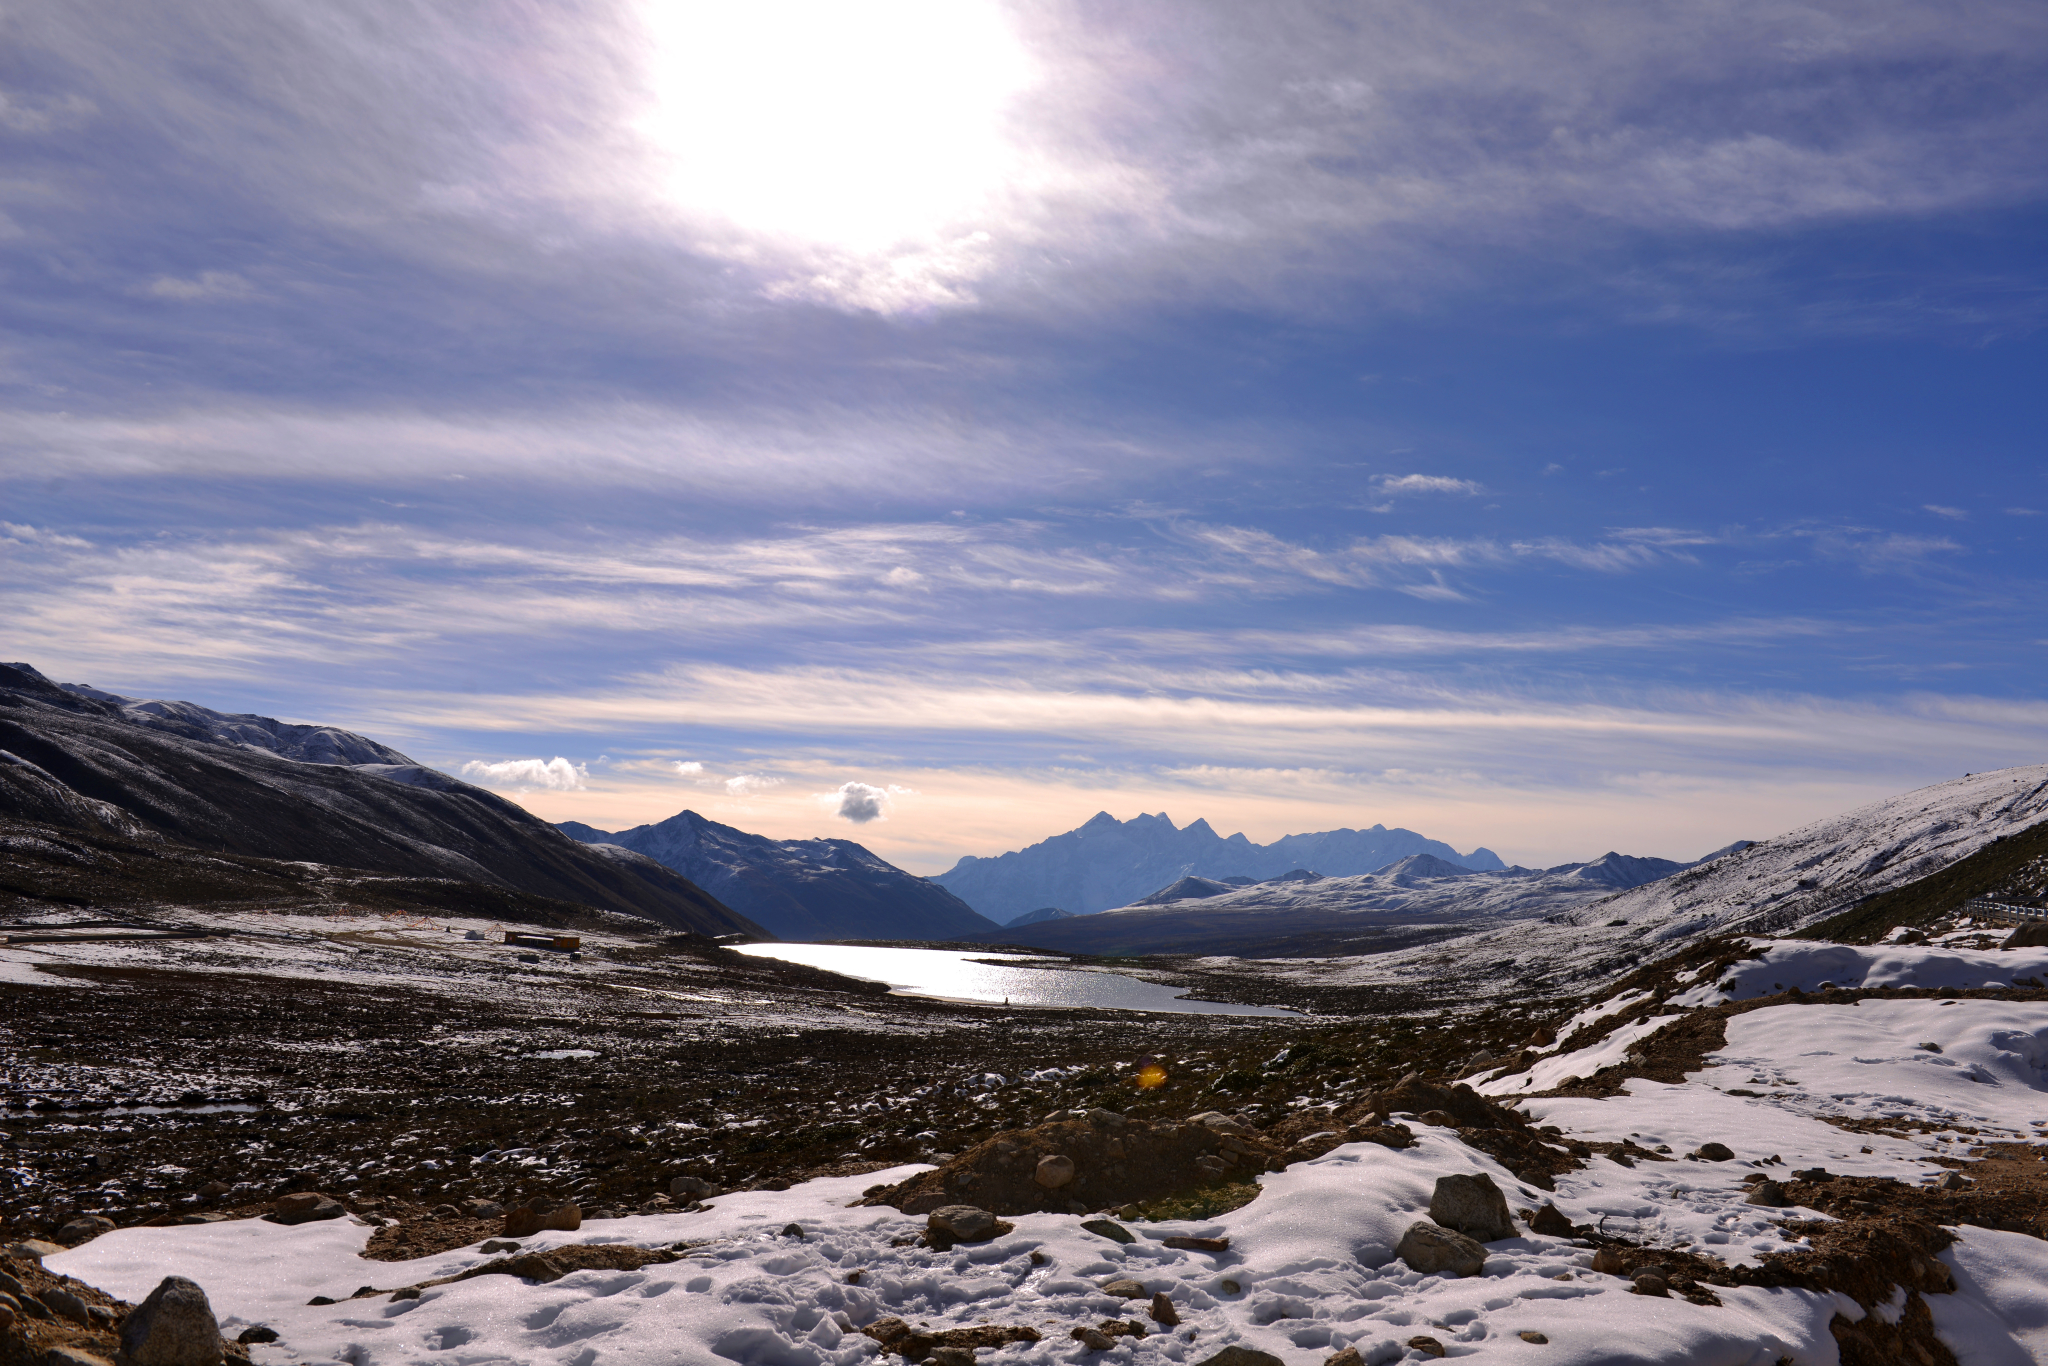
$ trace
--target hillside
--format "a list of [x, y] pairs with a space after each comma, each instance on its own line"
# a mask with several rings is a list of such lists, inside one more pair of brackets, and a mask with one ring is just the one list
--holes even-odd
[[[25, 665], [0, 665], [0, 816], [61, 828], [140, 839], [154, 838], [213, 852], [329, 865], [403, 877], [451, 879], [609, 910], [704, 934], [751, 933], [758, 927], [668, 868], [605, 857], [568, 838], [511, 801], [412, 762], [402, 754], [347, 732], [231, 717], [186, 704], [150, 704], [66, 691]], [[376, 762], [304, 761], [287, 752], [361, 755]], [[252, 743], [250, 732], [270, 738], [271, 744]]]
[[612, 847], [651, 859], [688, 878], [781, 939], [809, 941], [843, 939], [957, 939], [992, 931], [997, 927], [943, 887], [891, 865], [858, 843], [836, 839], [778, 840], [745, 832], [686, 810], [662, 822], [613, 833], [568, 821], [559, 827], [565, 834], [599, 849]]
[[932, 879], [995, 921], [1007, 921], [1038, 907], [1059, 906], [1082, 915], [1124, 906], [1187, 875], [1219, 881], [1233, 877], [1265, 879], [1302, 867], [1331, 877], [1369, 873], [1410, 855], [1425, 853], [1474, 870], [1502, 868], [1499, 858], [1483, 848], [1463, 856], [1450, 846], [1408, 830], [1381, 826], [1285, 836], [1269, 845], [1254, 844], [1241, 833], [1222, 838], [1201, 818], [1177, 829], [1166, 814], [1140, 815], [1123, 822], [1102, 811], [1078, 828], [992, 858], [965, 856], [950, 870]]

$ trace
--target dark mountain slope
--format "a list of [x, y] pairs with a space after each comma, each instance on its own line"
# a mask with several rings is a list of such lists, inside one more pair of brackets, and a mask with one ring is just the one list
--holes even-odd
[[998, 927], [942, 887], [891, 865], [856, 842], [833, 839], [777, 840], [732, 828], [687, 810], [662, 822], [612, 834], [570, 821], [560, 827], [566, 834], [595, 845], [619, 845], [676, 870], [783, 939], [808, 941], [842, 939], [954, 939], [994, 930]]
[[376, 747], [403, 762], [359, 765], [302, 762], [235, 740], [200, 738], [163, 724], [137, 722], [119, 703], [68, 693], [22, 665], [0, 667], [0, 816], [126, 836], [154, 835], [199, 848], [264, 858], [315, 862], [390, 874], [481, 883], [628, 914], [705, 934], [754, 933], [759, 928], [670, 870], [606, 858], [563, 835], [516, 804]]

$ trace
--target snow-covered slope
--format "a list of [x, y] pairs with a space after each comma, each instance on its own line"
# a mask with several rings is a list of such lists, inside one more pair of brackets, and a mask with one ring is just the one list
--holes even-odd
[[559, 826], [565, 834], [594, 847], [630, 851], [680, 873], [779, 937], [790, 940], [873, 939], [947, 939], [993, 931], [995, 925], [935, 883], [895, 867], [856, 842], [836, 839], [779, 840], [742, 831], [686, 810], [662, 822], [611, 834], [574, 821]]
[[1652, 939], [1671, 939], [1711, 931], [1781, 932], [1812, 923], [1866, 898], [1925, 877], [1993, 843], [2048, 818], [2048, 766], [2038, 764], [1966, 776], [1864, 806], [1747, 847], [1578, 912], [1581, 921], [1621, 919], [1650, 930]]
[[1126, 905], [1187, 875], [1220, 881], [1235, 876], [1263, 879], [1304, 867], [1330, 876], [1372, 872], [1408, 855], [1424, 853], [1470, 869], [1501, 868], [1500, 859], [1484, 848], [1462, 855], [1449, 845], [1408, 830], [1376, 826], [1286, 836], [1266, 846], [1253, 843], [1240, 833], [1221, 838], [1203, 819], [1177, 829], [1165, 812], [1119, 821], [1104, 811], [1076, 829], [992, 858], [963, 857], [953, 869], [932, 879], [996, 921], [1008, 920], [1032, 908], [1055, 905], [1085, 914]]
[[[129, 698], [81, 684], [57, 684], [66, 693], [114, 704], [133, 723], [189, 738], [250, 747], [302, 762], [334, 764], [414, 766], [414, 761], [398, 751], [356, 733], [330, 726], [299, 725], [251, 714], [226, 714], [186, 701]], [[27, 664], [13, 664], [8, 667], [34, 672]]]

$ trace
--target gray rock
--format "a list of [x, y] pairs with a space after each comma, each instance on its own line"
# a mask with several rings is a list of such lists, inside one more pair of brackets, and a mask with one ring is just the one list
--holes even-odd
[[40, 1366], [113, 1366], [105, 1358], [75, 1346], [61, 1345], [45, 1349], [38, 1359]]
[[1781, 1184], [1776, 1181], [1766, 1179], [1756, 1185], [1745, 1199], [1745, 1204], [1770, 1208], [1784, 1208], [1790, 1206], [1791, 1202]]
[[59, 1286], [42, 1291], [39, 1297], [43, 1303], [58, 1316], [82, 1326], [90, 1325], [91, 1317], [87, 1303], [74, 1293]]
[[62, 1245], [47, 1240], [37, 1239], [27, 1239], [9, 1246], [5, 1251], [5, 1255], [21, 1259], [40, 1262], [45, 1256], [59, 1253], [65, 1250]]
[[1418, 1335], [1407, 1340], [1408, 1347], [1429, 1357], [1441, 1358], [1447, 1356], [1447, 1350], [1438, 1339], [1427, 1335]]
[[1485, 1249], [1480, 1243], [1463, 1234], [1428, 1221], [1416, 1221], [1405, 1233], [1396, 1248], [1396, 1255], [1413, 1270], [1423, 1274], [1451, 1274], [1462, 1277], [1478, 1274], [1484, 1265]]
[[1092, 1107], [1086, 1111], [1087, 1120], [1095, 1128], [1113, 1131], [1123, 1128], [1128, 1122], [1124, 1115], [1101, 1107]]
[[81, 1215], [69, 1221], [57, 1230], [54, 1236], [56, 1242], [65, 1247], [74, 1247], [113, 1230], [116, 1226], [111, 1220], [97, 1215]]
[[1080, 1226], [1083, 1230], [1106, 1238], [1121, 1244], [1129, 1244], [1135, 1241], [1135, 1236], [1127, 1229], [1109, 1219], [1096, 1219], [1083, 1222]]
[[1348, 1346], [1326, 1359], [1324, 1366], [1365, 1366], [1364, 1359], [1355, 1346]]
[[1199, 1363], [1196, 1366], [1285, 1366], [1281, 1359], [1269, 1353], [1238, 1345], [1230, 1345]]
[[1140, 1282], [1129, 1278], [1120, 1277], [1105, 1282], [1101, 1288], [1104, 1293], [1119, 1298], [1131, 1300], [1148, 1298], [1148, 1293]]
[[927, 1230], [941, 1232], [958, 1242], [981, 1242], [995, 1236], [998, 1230], [998, 1222], [992, 1212], [965, 1204], [946, 1206], [928, 1213]]
[[1702, 1143], [1694, 1155], [1703, 1160], [1718, 1162], [1733, 1160], [1734, 1152], [1725, 1145], [1717, 1142]]
[[1169, 1327], [1178, 1325], [1181, 1321], [1167, 1293], [1162, 1291], [1154, 1294], [1150, 1301], [1149, 1316], [1155, 1323]]
[[280, 1197], [274, 1204], [273, 1211], [268, 1217], [272, 1222], [289, 1225], [340, 1218], [346, 1213], [345, 1208], [330, 1196], [316, 1192], [297, 1192]]
[[135, 1366], [216, 1366], [224, 1357], [218, 1323], [202, 1287], [182, 1276], [166, 1277], [127, 1318], [121, 1330], [121, 1354]]
[[246, 1329], [238, 1336], [237, 1342], [243, 1345], [261, 1344], [279, 1341], [279, 1335], [276, 1330], [264, 1325], [257, 1325]]
[[929, 1366], [974, 1366], [975, 1360], [974, 1349], [967, 1347], [948, 1346], [935, 1348], [928, 1359]]
[[670, 1196], [688, 1196], [699, 1199], [712, 1197], [722, 1193], [714, 1184], [699, 1177], [688, 1175], [681, 1175], [672, 1179], [669, 1188]]
[[1453, 1174], [1437, 1179], [1429, 1208], [1430, 1217], [1439, 1225], [1456, 1230], [1482, 1242], [1489, 1242], [1516, 1236], [1504, 1195], [1489, 1175], [1481, 1174]]
[[1057, 1189], [1071, 1182], [1076, 1172], [1076, 1163], [1067, 1156], [1054, 1154], [1042, 1158], [1037, 1165], [1032, 1179], [1045, 1189]]

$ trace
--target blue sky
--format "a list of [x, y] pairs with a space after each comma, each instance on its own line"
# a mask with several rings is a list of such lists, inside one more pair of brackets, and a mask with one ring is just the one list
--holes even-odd
[[1260, 837], [1385, 821], [1533, 865], [1622, 851], [1685, 858], [1927, 781], [2043, 757], [2048, 265], [2048, 21], [2037, 4], [1495, 6], [882, 3], [352, 4], [16, 6], [0, 50], [0, 649], [68, 681], [354, 727], [560, 818], [619, 828], [687, 807], [772, 835], [849, 834], [918, 872], [1027, 843], [1092, 815], [1160, 810]]

